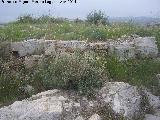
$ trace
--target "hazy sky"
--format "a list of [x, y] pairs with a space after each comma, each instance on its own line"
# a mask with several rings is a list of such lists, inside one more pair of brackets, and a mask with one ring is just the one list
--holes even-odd
[[[105, 12], [108, 16], [114, 17], [118, 17], [137, 16], [145, 16], [156, 17], [160, 17], [160, 0], [77, 0], [77, 3], [71, 3], [59, 4], [60, 0], [52, 0], [54, 4], [48, 5], [50, 4], [46, 4], [38, 3], [40, 4], [32, 3], [31, 4], [31, 0], [30, 0], [30, 4], [24, 4], [20, 3], [14, 4], [16, 3], [9, 4], [7, 3], [3, 4], [0, 0], [0, 22], [5, 22], [7, 21], [16, 19], [18, 16], [26, 14], [31, 14], [41, 16], [39, 15], [45, 14], [49, 14], [58, 17], [77, 18], [77, 17], [81, 18], [85, 18], [88, 13], [93, 10], [101, 10]], [[8, 0], [3, 0], [6, 1]], [[38, 0], [41, 1], [43, 0]]]

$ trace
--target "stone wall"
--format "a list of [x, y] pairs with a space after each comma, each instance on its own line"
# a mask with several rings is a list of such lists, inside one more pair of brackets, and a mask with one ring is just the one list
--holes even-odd
[[131, 59], [138, 57], [150, 57], [152, 58], [157, 57], [158, 53], [158, 48], [156, 44], [156, 41], [154, 37], [137, 37], [137, 38], [121, 40], [112, 40], [105, 42], [95, 42], [90, 43], [83, 41], [71, 40], [73, 41], [49, 40], [42, 40], [33, 39], [25, 41], [19, 42], [15, 42], [11, 43], [11, 52], [13, 53], [17, 53], [19, 57], [21, 57], [31, 55], [42, 55], [40, 54], [49, 55], [53, 55], [60, 52], [67, 52], [72, 53], [77, 49], [82, 50], [80, 51], [95, 50], [102, 50], [107, 52], [108, 54], [117, 56], [120, 60]]

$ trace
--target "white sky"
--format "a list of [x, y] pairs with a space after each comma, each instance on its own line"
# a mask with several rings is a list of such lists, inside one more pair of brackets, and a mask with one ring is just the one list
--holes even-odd
[[[40, 4], [33, 3], [21, 5], [23, 4], [21, 3], [14, 4], [16, 3], [9, 4], [7, 3], [3, 4], [0, 0], [0, 22], [5, 22], [7, 21], [16, 19], [18, 16], [26, 14], [30, 14], [37, 15], [48, 14], [59, 17], [73, 18], [77, 18], [77, 17], [81, 18], [85, 18], [88, 13], [93, 10], [101, 10], [105, 12], [108, 16], [113, 17], [120, 17], [135, 16], [133, 17], [141, 16], [160, 17], [160, 0], [77, 0], [77, 3], [72, 3], [59, 4], [60, 0], [52, 0], [54, 4], [48, 5], [50, 4], [46, 4], [38, 3]], [[6, 1], [8, 0], [3, 0]], [[43, 0], [38, 0], [41, 1]]]

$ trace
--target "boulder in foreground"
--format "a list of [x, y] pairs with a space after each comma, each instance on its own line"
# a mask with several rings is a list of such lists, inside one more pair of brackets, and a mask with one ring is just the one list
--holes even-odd
[[[120, 82], [109, 82], [100, 90], [99, 90], [95, 100], [89, 100], [85, 97], [79, 96], [76, 92], [70, 91], [71, 92], [56, 90], [51, 90], [40, 93], [22, 101], [17, 101], [13, 103], [13, 104], [6, 107], [1, 108], [0, 111], [0, 120], [63, 120], [102, 120], [104, 119], [114, 117], [111, 119], [120, 119], [119, 117], [125, 118], [130, 120], [139, 118], [142, 116], [144, 116], [146, 120], [153, 120], [154, 118], [158, 120], [160, 115], [159, 105], [160, 101], [157, 96], [151, 95], [151, 93], [147, 92], [146, 91], [146, 96], [148, 99], [148, 103], [153, 107], [154, 111], [154, 113], [143, 113], [141, 110], [142, 96], [137, 88], [137, 87], [129, 85], [128, 83]], [[104, 107], [108, 107], [107, 109]]]

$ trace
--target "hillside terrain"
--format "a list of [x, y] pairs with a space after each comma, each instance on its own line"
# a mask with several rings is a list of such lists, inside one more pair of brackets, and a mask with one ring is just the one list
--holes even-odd
[[160, 94], [160, 58], [159, 54], [160, 48], [160, 28], [157, 24], [147, 25], [139, 25], [132, 22], [108, 22], [104, 24], [100, 21], [92, 23], [78, 19], [71, 21], [67, 19], [59, 18], [53, 18], [48, 16], [44, 16], [37, 18], [33, 18], [30, 16], [22, 16], [16, 21], [4, 25], [0, 25], [0, 108], [0, 120], [10, 120], [11, 118], [14, 120], [31, 120], [29, 119], [38, 120], [57, 120], [61, 119], [68, 120], [122, 120], [129, 119], [156, 120], [160, 120], [160, 102], [159, 98]]

